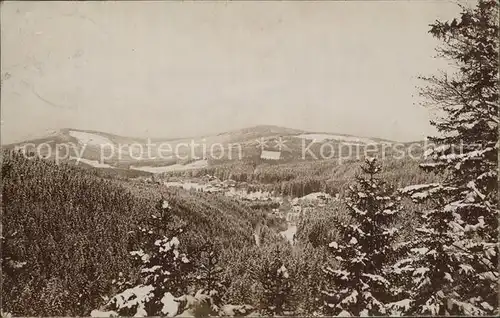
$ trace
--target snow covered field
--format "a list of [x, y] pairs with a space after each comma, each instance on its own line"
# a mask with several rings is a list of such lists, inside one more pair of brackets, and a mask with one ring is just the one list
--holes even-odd
[[348, 136], [339, 135], [331, 134], [304, 134], [295, 136], [296, 138], [300, 138], [308, 140], [311, 140], [315, 142], [324, 142], [330, 140], [340, 141], [354, 143], [361, 143], [368, 144], [377, 143], [375, 140], [367, 138]]
[[321, 200], [325, 199], [328, 200], [332, 198], [332, 196], [327, 193], [323, 192], [313, 192], [315, 193], [311, 193], [300, 198], [300, 200], [307, 200], [312, 201], [317, 200]]
[[148, 166], [131, 166], [130, 169], [144, 171], [152, 173], [160, 173], [172, 171], [180, 171], [192, 169], [197, 169], [204, 168], [208, 166], [208, 160], [197, 160], [197, 161], [184, 165], [180, 164], [176, 164], [167, 166], [160, 166], [156, 167]]
[[85, 144], [93, 146], [102, 146], [100, 145], [114, 146], [114, 143], [109, 139], [101, 135], [84, 132], [76, 131], [70, 131], [69, 133], [70, 135], [78, 140], [80, 144]]
[[97, 162], [99, 161], [93, 160], [88, 160], [90, 159], [72, 157], [71, 159], [73, 159], [77, 161], [78, 164], [79, 162], [87, 164], [93, 167], [100, 168], [114, 168], [114, 167], [108, 164]]
[[263, 191], [259, 191], [247, 193], [246, 189], [242, 189], [230, 188], [230, 189], [227, 193], [226, 191], [226, 196], [233, 197], [244, 198], [250, 200], [262, 200], [273, 199], [278, 202], [281, 198], [275, 197], [269, 192]]
[[180, 187], [186, 190], [192, 190], [190, 189], [199, 190], [207, 190], [211, 188], [209, 184], [202, 184], [194, 182], [179, 182], [173, 181], [175, 182], [165, 182], [164, 185], [168, 187]]

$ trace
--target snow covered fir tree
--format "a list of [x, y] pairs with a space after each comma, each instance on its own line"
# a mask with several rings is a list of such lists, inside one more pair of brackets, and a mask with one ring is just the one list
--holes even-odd
[[222, 307], [224, 293], [226, 289], [226, 285], [222, 277], [223, 269], [219, 264], [219, 252], [212, 242], [208, 242], [201, 248], [201, 255], [197, 269], [198, 274], [196, 278], [200, 287], [199, 293], [201, 294], [208, 295], [207, 302], [197, 308], [198, 312], [197, 314], [205, 316], [210, 315], [217, 315]]
[[328, 276], [329, 282], [327, 289], [323, 291], [324, 299], [324, 310], [326, 314], [331, 315], [353, 316], [382, 315], [386, 314], [386, 304], [391, 298], [391, 287], [389, 282], [386, 278], [387, 265], [395, 253], [394, 242], [397, 230], [394, 226], [395, 217], [399, 211], [399, 204], [393, 197], [394, 191], [381, 180], [377, 176], [381, 169], [375, 158], [368, 158], [362, 169], [365, 175], [357, 176], [357, 183], [351, 187], [346, 201], [351, 222], [347, 224], [340, 224], [338, 241], [332, 241], [329, 245], [338, 266], [326, 266], [324, 270]]
[[444, 115], [442, 119], [432, 123], [442, 135], [430, 139], [437, 145], [427, 153], [429, 161], [421, 165], [422, 170], [444, 174], [444, 182], [408, 187], [401, 191], [417, 201], [426, 201], [421, 214], [422, 224], [414, 241], [408, 243], [412, 248], [410, 257], [399, 262], [396, 267], [398, 271], [409, 276], [411, 296], [402, 303], [406, 313], [417, 315], [498, 315], [498, 283], [500, 279], [498, 268], [498, 166], [499, 78], [498, 74], [499, 14], [498, 1], [481, 0], [474, 10], [464, 8], [460, 18], [447, 22], [437, 22], [432, 25], [431, 34], [444, 42], [438, 53], [456, 65], [457, 73], [450, 75], [444, 74], [439, 77], [423, 78], [430, 84], [422, 90], [422, 94], [431, 105], [439, 107]]
[[285, 311], [290, 312], [292, 308], [292, 284], [290, 274], [283, 260], [278, 245], [273, 252], [271, 258], [264, 266], [264, 268], [260, 278], [262, 284], [263, 290], [261, 302], [261, 314], [268, 316], [284, 316]]

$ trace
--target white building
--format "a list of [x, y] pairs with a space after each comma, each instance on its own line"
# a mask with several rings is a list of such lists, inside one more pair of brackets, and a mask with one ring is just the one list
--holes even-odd
[[281, 152], [277, 151], [274, 151], [262, 150], [260, 158], [262, 159], [271, 160], [280, 160], [281, 156]]

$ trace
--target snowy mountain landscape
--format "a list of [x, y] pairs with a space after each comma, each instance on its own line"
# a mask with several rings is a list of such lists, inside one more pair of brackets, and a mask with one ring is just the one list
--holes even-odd
[[[4, 3], [2, 41], [13, 47], [2, 64], [2, 120], [1, 317], [32, 316], [235, 317], [499, 316], [498, 160], [499, 148], [498, 0], [477, 0], [471, 5], [380, 2], [324, 3], [258, 3], [270, 10], [264, 15], [250, 1], [237, 4], [202, 3], [207, 11], [198, 10], [200, 4], [178, 3], [54, 3], [50, 10], [33, 4]], [[442, 58], [455, 67], [441, 72], [412, 60], [426, 55], [432, 60]], [[420, 75], [418, 94], [400, 83]], [[424, 112], [410, 112], [401, 100], [426, 106]], [[435, 42], [400, 41], [417, 33]], [[341, 27], [351, 28], [356, 36], [348, 36]], [[343, 58], [329, 60], [332, 52]], [[408, 58], [411, 50], [422, 50]], [[418, 120], [424, 114], [426, 126]]]
[[[35, 151], [39, 148], [41, 153], [49, 159], [74, 162], [97, 168], [110, 168], [135, 170], [154, 173], [201, 168], [208, 166], [210, 162], [234, 161], [247, 159], [258, 160], [264, 150], [278, 151], [283, 153], [282, 160], [290, 161], [302, 159], [302, 146], [307, 145], [311, 150], [318, 149], [323, 145], [337, 145], [339, 149], [345, 146], [345, 151], [350, 146], [359, 146], [361, 152], [366, 145], [375, 146], [386, 144], [391, 144], [391, 141], [375, 138], [367, 138], [329, 133], [305, 133], [299, 130], [267, 125], [262, 125], [244, 129], [193, 138], [161, 139], [151, 139], [124, 137], [103, 132], [72, 129], [62, 129], [58, 131], [52, 131], [46, 136], [4, 146], [8, 149], [20, 149], [26, 152]], [[214, 145], [221, 147], [207, 155], [207, 151], [203, 152], [203, 148], [211, 149]], [[283, 143], [281, 147], [275, 145], [279, 141]], [[318, 157], [309, 157], [313, 160]]]

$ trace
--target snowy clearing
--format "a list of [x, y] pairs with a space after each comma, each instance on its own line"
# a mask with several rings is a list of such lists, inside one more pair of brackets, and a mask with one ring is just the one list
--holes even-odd
[[303, 200], [312, 200], [310, 201], [319, 200], [327, 200], [332, 199], [332, 196], [330, 194], [323, 192], [313, 192], [315, 193], [311, 193], [300, 198], [298, 199]]
[[72, 157], [71, 159], [77, 160], [76, 161], [77, 166], [80, 162], [81, 162], [96, 168], [114, 168], [114, 167], [108, 164], [98, 162], [97, 160], [91, 160], [83, 158]]
[[96, 146], [109, 145], [114, 146], [113, 142], [109, 139], [101, 135], [84, 132], [76, 131], [69, 131], [69, 135], [75, 138], [82, 144], [87, 144], [92, 146]]
[[246, 189], [242, 189], [230, 188], [230, 189], [227, 193], [226, 191], [226, 196], [232, 197], [236, 197], [244, 199], [252, 200], [261, 200], [276, 199], [270, 192], [259, 190], [260, 191], [251, 192], [247, 192], [247, 190]]
[[210, 185], [208, 184], [202, 184], [194, 182], [180, 182], [174, 181], [172, 182], [164, 182], [164, 185], [168, 187], [179, 187], [188, 190], [194, 189], [195, 190], [205, 190], [210, 189]]
[[152, 173], [160, 173], [172, 171], [181, 171], [185, 170], [194, 169], [204, 168], [208, 166], [208, 160], [197, 160], [197, 161], [184, 165], [180, 164], [176, 164], [167, 166], [160, 166], [156, 167], [148, 166], [141, 166], [139, 167], [131, 166], [130, 169], [144, 171]]
[[303, 135], [298, 135], [293, 137], [311, 140], [314, 142], [323, 142], [331, 140], [347, 142], [356, 143], [372, 144], [377, 142], [374, 140], [367, 138], [348, 136], [337, 135], [333, 134], [301, 134]]
[[297, 226], [295, 225], [289, 225], [288, 229], [284, 231], [280, 232], [280, 236], [281, 235], [285, 238], [291, 243], [293, 244], [293, 240], [295, 233], [296, 235], [297, 230]]

